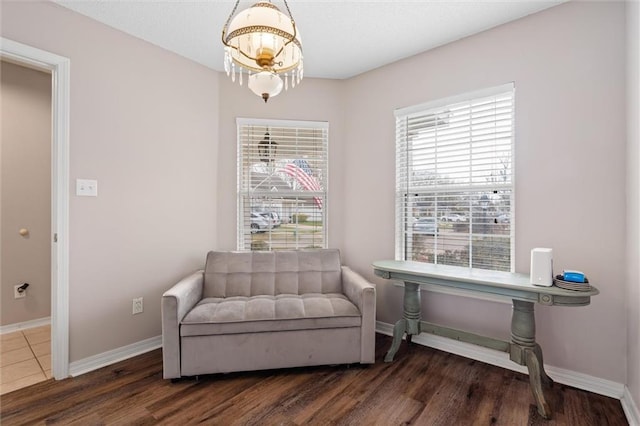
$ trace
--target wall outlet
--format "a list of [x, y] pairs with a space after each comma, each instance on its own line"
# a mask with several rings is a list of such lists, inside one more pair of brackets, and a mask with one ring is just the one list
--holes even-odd
[[132, 301], [132, 313], [133, 315], [143, 313], [143, 299], [144, 298], [140, 297], [138, 298], [134, 298]]
[[25, 289], [21, 292], [18, 291], [19, 287], [23, 286], [22, 285], [22, 284], [18, 285], [15, 285], [14, 288], [14, 297], [15, 299], [24, 298], [26, 297], [26, 289]]

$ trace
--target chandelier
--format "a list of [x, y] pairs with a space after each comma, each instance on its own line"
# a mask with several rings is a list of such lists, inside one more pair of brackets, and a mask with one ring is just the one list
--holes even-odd
[[284, 0], [288, 16], [283, 13], [269, 1], [260, 1], [234, 16], [239, 3], [237, 0], [234, 7], [225, 24], [222, 33], [222, 41], [225, 47], [224, 64], [225, 70], [234, 82], [238, 80], [241, 86], [243, 82], [243, 74], [247, 74], [247, 86], [257, 95], [262, 97], [266, 103], [269, 98], [278, 95], [283, 89], [294, 88], [303, 77], [303, 60], [300, 36], [286, 1]]

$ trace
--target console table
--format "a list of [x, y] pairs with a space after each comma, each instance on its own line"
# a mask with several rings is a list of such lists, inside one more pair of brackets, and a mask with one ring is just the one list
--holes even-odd
[[[399, 348], [403, 335], [407, 333], [407, 341], [411, 343], [411, 336], [426, 332], [509, 353], [511, 360], [520, 365], [526, 365], [528, 369], [531, 389], [536, 402], [539, 414], [548, 419], [551, 415], [550, 409], [544, 397], [541, 383], [550, 386], [554, 383], [544, 370], [542, 349], [535, 339], [534, 303], [552, 306], [584, 306], [589, 304], [591, 296], [596, 296], [600, 292], [592, 286], [588, 291], [565, 290], [555, 286], [547, 287], [531, 285], [529, 275], [525, 274], [474, 269], [409, 261], [397, 261], [385, 260], [373, 262], [374, 273], [383, 278], [404, 282], [404, 307], [403, 317], [394, 326], [392, 344], [385, 357], [384, 362], [391, 362]], [[428, 284], [508, 297], [514, 301], [511, 322], [511, 341], [505, 341], [421, 321], [420, 284]]]

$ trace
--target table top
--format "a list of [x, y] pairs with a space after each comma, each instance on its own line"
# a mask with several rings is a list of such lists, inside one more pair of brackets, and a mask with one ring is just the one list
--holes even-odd
[[460, 288], [512, 297], [519, 300], [537, 301], [544, 304], [552, 305], [581, 305], [588, 304], [590, 297], [600, 293], [594, 286], [588, 291], [580, 291], [564, 289], [554, 286], [538, 286], [530, 283], [530, 278], [528, 274], [485, 270], [454, 266], [442, 265], [411, 261], [381, 260], [373, 263], [374, 272], [380, 277], [422, 284], [429, 284]]

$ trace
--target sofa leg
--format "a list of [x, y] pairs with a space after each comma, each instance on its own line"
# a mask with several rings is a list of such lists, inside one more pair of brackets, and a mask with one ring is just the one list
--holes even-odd
[[196, 380], [194, 381], [199, 382], [201, 376], [197, 375], [193, 376], [183, 376], [176, 378], [169, 379], [171, 380], [171, 383], [177, 383], [185, 381], [191, 381]]

